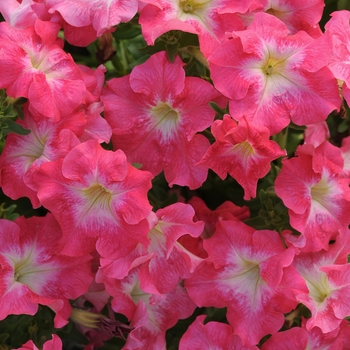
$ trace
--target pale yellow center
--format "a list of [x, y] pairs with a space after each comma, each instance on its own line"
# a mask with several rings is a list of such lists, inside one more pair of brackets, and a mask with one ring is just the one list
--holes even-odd
[[326, 274], [322, 272], [322, 274], [320, 278], [316, 281], [310, 281], [306, 280], [307, 286], [309, 290], [309, 294], [312, 299], [318, 303], [322, 303], [332, 291], [328, 281], [327, 275]]
[[172, 108], [168, 103], [163, 102], [159, 102], [157, 105], [151, 108], [151, 112], [154, 119], [156, 125], [156, 129], [160, 131], [162, 135], [165, 140], [169, 139], [176, 135], [177, 129], [178, 124], [180, 120], [180, 117], [177, 111]]
[[31, 251], [29, 254], [25, 256], [21, 259], [20, 260], [15, 262], [14, 269], [14, 277], [15, 281], [26, 284], [25, 283], [25, 276], [29, 274], [34, 272], [35, 269], [33, 265], [34, 261], [34, 258]]
[[187, 14], [198, 15], [202, 14], [202, 12], [206, 10], [211, 1], [212, 0], [179, 0], [179, 7], [183, 12]]
[[102, 185], [97, 183], [93, 185], [88, 188], [83, 190], [83, 194], [88, 200], [91, 205], [91, 206], [108, 207], [112, 198], [112, 193], [103, 187]]
[[268, 77], [274, 74], [282, 74], [284, 70], [286, 62], [286, 60], [284, 59], [278, 59], [271, 57], [269, 57], [266, 62], [265, 61], [262, 67], [262, 69], [263, 73]]
[[253, 154], [254, 154], [254, 150], [250, 143], [248, 141], [244, 141], [244, 142], [237, 144], [233, 146], [232, 151], [234, 151], [238, 153], [242, 158], [247, 159]]
[[327, 195], [329, 194], [332, 188], [331, 184], [330, 184], [325, 180], [327, 179], [322, 178], [317, 184], [312, 187], [311, 186], [310, 192], [313, 201], [317, 202], [323, 206], [323, 207], [327, 207], [328, 203], [329, 204], [327, 199], [328, 197]]
[[131, 290], [130, 295], [134, 303], [137, 305], [141, 299], [147, 306], [149, 303], [149, 301], [151, 294], [144, 292], [140, 287], [140, 285], [138, 281], [133, 287], [132, 292]]

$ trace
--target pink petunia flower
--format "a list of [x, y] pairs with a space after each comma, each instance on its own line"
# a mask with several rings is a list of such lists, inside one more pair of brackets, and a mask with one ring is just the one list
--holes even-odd
[[350, 273], [350, 266], [347, 258], [350, 247], [350, 229], [344, 229], [340, 231], [335, 243], [329, 246], [328, 251], [323, 250], [315, 253], [306, 253], [302, 252], [294, 258], [293, 265], [305, 280], [308, 289], [307, 293], [303, 292], [296, 295], [297, 300], [308, 307], [311, 312], [311, 317], [306, 322], [306, 329], [309, 331], [315, 327], [319, 327], [323, 333], [328, 333], [336, 330], [344, 318], [350, 315], [350, 287], [349, 283]]
[[[287, 0], [258, 0], [256, 5], [258, 7], [256, 11], [248, 12], [241, 16], [239, 16], [242, 20], [244, 24], [249, 25], [253, 19], [256, 12], [257, 13], [263, 11], [273, 15], [285, 23], [285, 24], [293, 35], [299, 31], [305, 31], [312, 37], [316, 38], [322, 35], [322, 32], [319, 25], [323, 12], [324, 7], [325, 5], [323, 0], [310, 0], [306, 2], [303, 0], [295, 0], [291, 1]], [[259, 8], [258, 3], [260, 4]]]
[[276, 134], [289, 124], [290, 118], [296, 125], [306, 125], [325, 120], [333, 110], [339, 110], [341, 102], [336, 79], [327, 67], [330, 44], [328, 38], [324, 37], [315, 40], [302, 31], [290, 36], [286, 25], [275, 17], [264, 13], [256, 13], [252, 23], [247, 30], [232, 33], [232, 39], [219, 47], [208, 59], [214, 86], [226, 96], [230, 98], [230, 112], [233, 118], [239, 121], [245, 116], [248, 122], [256, 125], [269, 127], [271, 134]]
[[286, 155], [286, 151], [282, 151], [278, 145], [273, 141], [269, 140], [270, 134], [268, 128], [256, 126], [247, 122], [245, 118], [241, 119], [238, 125], [230, 116], [225, 115], [223, 120], [218, 120], [214, 122], [211, 128], [212, 133], [216, 140], [203, 157], [199, 164], [207, 166], [219, 175], [221, 179], [225, 179], [228, 174], [234, 178], [244, 189], [244, 199], [248, 201], [251, 197], [255, 198], [257, 185], [258, 180], [266, 175], [270, 171], [272, 161], [282, 156]]
[[171, 30], [179, 30], [191, 33], [198, 34], [201, 51], [207, 56], [223, 41], [227, 40], [225, 33], [244, 29], [242, 21], [237, 16], [238, 13], [243, 13], [256, 8], [255, 3], [251, 1], [225, 0], [211, 0], [207, 1], [199, 0], [159, 0], [155, 1], [151, 0], [141, 0], [141, 3], [145, 3], [140, 12], [140, 17], [139, 21], [141, 25], [144, 38], [149, 45], [153, 45], [156, 38], [165, 33]]
[[170, 292], [181, 280], [190, 276], [203, 260], [189, 251], [177, 241], [186, 234], [192, 237], [197, 237], [202, 233], [204, 225], [202, 221], [193, 222], [194, 210], [190, 205], [181, 203], [175, 203], [153, 213], [153, 211], [147, 218], [150, 226], [148, 236], [151, 244], [146, 248], [139, 244], [133, 252], [120, 259], [101, 259], [101, 268], [98, 275], [103, 274], [98, 279], [103, 279], [103, 276], [121, 279], [125, 277], [132, 268], [141, 265], [139, 272], [140, 286], [146, 292], [154, 294], [164, 294]]
[[140, 243], [147, 247], [149, 242], [147, 237], [148, 225], [146, 218], [152, 209], [147, 198], [147, 193], [151, 186], [152, 175], [145, 171], [140, 171], [127, 163], [125, 154], [120, 150], [114, 152], [103, 149], [96, 140], [90, 140], [75, 147], [63, 159], [43, 164], [33, 176], [38, 188], [37, 195], [41, 204], [50, 210], [62, 227], [63, 234], [64, 254], [75, 256], [83, 255], [96, 249], [104, 257], [119, 257], [127, 255]]
[[188, 251], [178, 241], [179, 238], [187, 234], [193, 237], [197, 237], [203, 232], [204, 223], [199, 221], [193, 223], [194, 209], [188, 204], [176, 203], [158, 210], [154, 216], [155, 221], [150, 228], [148, 236], [150, 239], [150, 244], [148, 248], [148, 253], [154, 255], [151, 259], [143, 263], [139, 272], [140, 285], [143, 290], [155, 294], [159, 293], [164, 294], [170, 292], [178, 284], [181, 279], [188, 278], [195, 270], [202, 260]]
[[338, 230], [350, 224], [350, 198], [349, 179], [341, 177], [344, 162], [340, 149], [327, 142], [324, 142], [316, 148], [311, 145], [298, 146], [296, 157], [283, 160], [281, 171], [275, 181], [276, 194], [280, 197], [289, 209], [290, 225], [302, 234], [298, 237], [288, 235], [287, 240], [304, 251], [317, 251], [323, 249], [327, 250], [330, 240], [337, 234]]
[[123, 150], [127, 156], [129, 162], [142, 164], [142, 169], [149, 171], [156, 176], [163, 170], [169, 185], [177, 184], [183, 186], [188, 186], [192, 189], [198, 188], [206, 179], [208, 170], [203, 166], [196, 165], [209, 147], [209, 142], [204, 136], [196, 133], [210, 127], [216, 113], [209, 106], [209, 101], [216, 101], [223, 102], [222, 97], [208, 82], [196, 77], [186, 77], [182, 62], [178, 56], [173, 64], [169, 62], [165, 52], [159, 52], [154, 55], [146, 62], [134, 68], [130, 75], [108, 81], [107, 86], [101, 95], [101, 99], [105, 106], [105, 118], [111, 126], [113, 131], [112, 141], [114, 148]]
[[46, 117], [53, 118], [54, 121], [58, 121], [62, 115], [66, 115], [70, 113], [83, 102], [86, 88], [80, 72], [70, 55], [62, 51], [62, 41], [56, 37], [61, 26], [53, 23], [36, 20], [35, 24], [22, 30], [13, 29], [5, 22], [0, 23], [0, 44], [1, 48], [0, 63], [1, 74], [0, 79], [0, 88], [6, 88], [6, 92], [11, 98], [24, 97], [29, 99], [30, 109], [38, 112]]
[[138, 0], [92, 0], [88, 1], [82, 0], [46, 0], [46, 4], [48, 8], [49, 13], [53, 14], [57, 12], [61, 15], [64, 21], [63, 24], [66, 40], [75, 46], [86, 46], [106, 32], [113, 30], [113, 27], [122, 22], [129, 22], [135, 15], [138, 8]]
[[2, 219], [0, 227], [1, 231], [0, 240], [0, 320], [12, 314], [25, 314], [34, 315], [38, 309], [38, 304], [47, 305], [56, 312], [55, 327], [61, 327], [67, 324], [71, 309], [68, 299], [75, 299], [86, 292], [92, 280], [90, 265], [91, 256], [85, 255], [78, 258], [68, 257], [57, 253], [59, 249], [59, 241], [62, 235], [59, 225], [50, 213], [45, 217], [33, 217], [28, 219], [21, 217], [14, 222]]
[[247, 347], [257, 344], [264, 335], [276, 333], [281, 327], [284, 321], [283, 313], [291, 311], [298, 304], [294, 294], [307, 289], [304, 280], [291, 265], [294, 257], [294, 249], [286, 249], [276, 231], [257, 231], [239, 221], [219, 221], [214, 236], [204, 241], [204, 247], [208, 252], [209, 258], [197, 268], [195, 274], [185, 281], [185, 286], [192, 300], [199, 306], [227, 307], [227, 318], [234, 331], [242, 340], [242, 344]]
[[172, 327], [181, 319], [189, 317], [193, 312], [195, 308], [195, 304], [190, 299], [185, 289], [179, 284], [171, 291], [163, 295], [155, 295], [142, 290], [138, 276], [138, 268], [130, 271], [129, 275], [121, 280], [106, 278], [104, 280], [107, 292], [113, 297], [112, 303], [112, 307], [115, 312], [124, 314], [131, 322], [130, 326], [135, 327], [128, 336], [125, 349], [143, 349], [147, 350], [162, 349], [166, 348], [165, 337], [166, 330]]
[[79, 113], [66, 117], [55, 123], [51, 118], [40, 118], [41, 115], [29, 113], [27, 104], [24, 107], [24, 120], [18, 120], [17, 123], [31, 131], [28, 135], [20, 135], [12, 133], [8, 135], [6, 141], [0, 160], [1, 185], [3, 190], [6, 195], [13, 199], [17, 199], [24, 196], [29, 198], [34, 208], [38, 208], [41, 205], [36, 194], [36, 184], [32, 177], [35, 172], [42, 164], [62, 158], [72, 149], [80, 143], [77, 135], [83, 134], [86, 123], [84, 114]]

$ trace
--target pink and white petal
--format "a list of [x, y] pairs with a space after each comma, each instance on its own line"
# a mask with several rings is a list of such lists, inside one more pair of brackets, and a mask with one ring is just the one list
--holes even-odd
[[171, 30], [180, 30], [184, 32], [192, 33], [197, 34], [197, 30], [191, 25], [176, 18], [178, 9], [176, 8], [175, 4], [171, 4], [170, 2], [162, 3], [160, 8], [158, 4], [148, 4], [142, 8], [139, 21], [142, 29], [142, 33], [144, 38], [148, 45], [154, 45], [155, 40], [160, 36], [165, 33]]
[[282, 38], [288, 35], [290, 32], [286, 26], [281, 20], [276, 17], [263, 12], [259, 12], [254, 15], [254, 19], [252, 23], [248, 28], [258, 34], [262, 38], [266, 41], [270, 41], [272, 37], [273, 38], [279, 37]]
[[331, 52], [332, 53], [329, 67], [333, 73], [336, 78], [345, 81], [348, 85], [350, 82], [350, 63], [349, 65], [350, 52], [349, 48], [347, 44], [350, 38], [349, 25], [349, 11], [337, 11], [332, 13], [332, 18], [328, 22], [325, 27], [326, 31], [326, 35], [331, 37], [333, 48]]
[[179, 203], [175, 203], [162, 209], [159, 209], [156, 213], [159, 219], [157, 226], [163, 233], [165, 237], [166, 241], [166, 255], [168, 258], [170, 254], [175, 245], [177, 240], [183, 235], [188, 234], [194, 237], [198, 237], [202, 232], [204, 227], [204, 223], [200, 221], [192, 222], [195, 214], [194, 210], [192, 206], [188, 204]]
[[[234, 330], [234, 333], [238, 335], [242, 338], [243, 345], [247, 346], [256, 345], [265, 334], [277, 332], [284, 322], [283, 314], [275, 311], [271, 305], [266, 305], [267, 301], [273, 295], [269, 289], [260, 282], [259, 274], [254, 268], [252, 272], [236, 276], [231, 272], [229, 267], [224, 267], [217, 270], [207, 264], [203, 264], [196, 270], [196, 274], [185, 281], [185, 286], [192, 300], [200, 307], [205, 306], [224, 307], [228, 307], [227, 317]], [[211, 287], [208, 288], [209, 283]]]
[[91, 22], [91, 7], [94, 1], [90, 4], [85, 1], [77, 0], [69, 1], [51, 0], [47, 0], [46, 3], [50, 13], [54, 13], [56, 11], [60, 13], [64, 20], [73, 26], [78, 27], [88, 26]]
[[231, 326], [223, 323], [215, 322], [211, 322], [204, 325], [204, 321], [207, 315], [199, 315], [195, 320], [188, 328], [184, 334], [181, 338], [179, 345], [179, 350], [200, 350], [214, 346], [220, 346], [223, 348], [231, 343], [233, 332]]
[[175, 184], [182, 186], [187, 186], [191, 189], [195, 189], [201, 186], [207, 177], [208, 170], [205, 166], [197, 165], [197, 164], [206, 152], [210, 145], [209, 141], [202, 135], [196, 134], [190, 142], [187, 142], [183, 140], [178, 140], [178, 145], [173, 144], [171, 155], [172, 159], [164, 167], [164, 174], [166, 179], [171, 187]]
[[97, 39], [97, 34], [95, 29], [94, 29], [92, 24], [90, 24], [86, 26], [81, 27], [77, 27], [73, 26], [68, 23], [64, 22], [63, 24], [65, 39], [71, 44], [80, 47], [85, 47], [87, 46]]
[[[305, 72], [303, 77], [307, 79], [306, 85], [302, 86], [298, 85], [298, 82], [295, 82], [283, 99], [285, 104], [290, 111], [292, 121], [298, 125], [306, 125], [325, 120], [332, 111], [339, 110], [341, 102], [337, 83], [333, 76], [327, 67], [324, 67], [317, 72], [311, 73]], [[308, 103], [304, 103], [303, 101], [308, 101]], [[319, 84], [321, 80], [323, 84]]]
[[6, 22], [10, 25], [15, 28], [22, 29], [28, 26], [34, 25], [34, 23], [37, 17], [31, 7], [33, 0], [25, 0], [20, 3], [16, 0], [5, 0], [0, 3], [0, 11], [4, 18]]
[[151, 259], [154, 255], [153, 253], [151, 254], [148, 253], [146, 248], [139, 243], [134, 250], [130, 253], [123, 257], [119, 259], [112, 257], [111, 259], [101, 258], [100, 261], [100, 268], [97, 274], [98, 274], [97, 280], [101, 280], [102, 276], [99, 275], [101, 274], [106, 277], [118, 279], [122, 279], [126, 277], [132, 269], [142, 264]]
[[179, 127], [183, 128], [187, 136], [187, 140], [190, 141], [196, 132], [202, 131], [211, 125], [215, 116], [215, 111], [210, 106], [208, 102], [211, 101], [217, 103], [220, 107], [224, 108], [227, 101], [221, 94], [214, 89], [212, 85], [202, 79], [194, 77], [187, 77], [185, 80], [185, 86], [181, 93], [177, 97], [172, 104], [172, 108], [179, 111], [180, 116]]
[[[145, 219], [134, 225], [127, 224], [121, 219], [117, 226], [112, 227], [107, 231], [103, 231], [100, 233], [96, 243], [96, 248], [102, 257], [109, 259], [124, 259], [140, 244], [146, 247], [150, 244], [147, 235], [149, 227], [146, 219]], [[138, 261], [136, 261], [135, 266], [139, 265]], [[140, 262], [142, 262], [142, 258]]]
[[111, 127], [105, 119], [100, 116], [103, 111], [103, 104], [100, 102], [96, 102], [91, 105], [88, 108], [86, 116], [86, 124], [84, 134], [80, 137], [80, 141], [83, 142], [87, 141], [91, 139], [96, 139], [100, 143], [109, 143], [112, 135], [112, 131]]
[[248, 69], [258, 67], [259, 62], [263, 59], [263, 54], [258, 51], [253, 54], [247, 53], [243, 51], [243, 47], [240, 38], [234, 38], [225, 43], [208, 58], [211, 74], [215, 87], [226, 96], [232, 99], [239, 100], [246, 96], [251, 83], [262, 81], [262, 77], [257, 76], [253, 69]]
[[262, 346], [261, 350], [273, 350], [277, 349], [294, 350], [306, 349], [308, 342], [308, 336], [307, 331], [299, 327], [293, 327], [291, 329], [273, 334]]
[[[96, 140], [91, 140], [77, 146], [70, 152], [66, 156], [62, 164], [62, 173], [65, 178], [75, 181], [82, 181], [83, 184], [90, 184], [98, 181], [99, 176], [105, 177], [107, 179], [111, 182], [120, 181], [124, 180], [128, 171], [128, 167], [125, 154], [120, 150], [115, 152], [103, 150], [102, 148]], [[98, 174], [99, 171], [104, 173], [102, 174]]]
[[278, 18], [285, 23], [289, 30], [293, 33], [303, 30], [304, 31], [312, 33], [312, 28], [318, 24], [322, 16], [324, 6], [324, 2], [321, 0], [313, 0], [306, 3], [302, 0], [295, 0], [292, 2], [285, 0], [271, 0], [270, 3], [270, 7], [269, 12], [274, 15]]
[[9, 315], [22, 315], [20, 314], [34, 315], [38, 310], [38, 303], [32, 301], [31, 297], [33, 294], [27, 286], [17, 282], [13, 281], [12, 286], [7, 290], [6, 294], [2, 295], [0, 299], [0, 320], [4, 319]]
[[129, 164], [128, 165], [128, 172], [126, 177], [123, 181], [114, 183], [106, 181], [101, 184], [106, 184], [106, 188], [108, 188], [112, 191], [116, 191], [111, 204], [111, 208], [115, 209], [122, 217], [126, 223], [133, 225], [138, 223], [149, 214], [152, 208], [147, 197], [147, 193], [152, 186], [151, 181], [153, 177], [151, 173], [147, 171], [142, 171], [137, 169]]
[[321, 179], [321, 175], [314, 172], [312, 168], [312, 157], [305, 155], [299, 155], [301, 157], [282, 160], [282, 169], [275, 181], [275, 189], [278, 196], [283, 199], [284, 204], [296, 214], [303, 214], [310, 210], [312, 196], [311, 195], [310, 189], [307, 185], [312, 185], [318, 183]]
[[94, 27], [97, 32], [97, 36], [100, 37], [101, 35], [112, 27], [122, 22], [128, 22], [134, 17], [137, 12], [138, 8], [138, 0], [98, 0], [93, 3], [91, 11], [92, 19], [93, 17], [92, 23]]
[[184, 64], [178, 56], [176, 56], [175, 60], [172, 64], [168, 59], [166, 52], [162, 51], [153, 55], [144, 63], [134, 68], [130, 75], [130, 86], [134, 92], [143, 94], [149, 96], [150, 100], [153, 101], [154, 105], [159, 101], [167, 101], [171, 103], [182, 91], [184, 88], [185, 76], [185, 72], [182, 68]]

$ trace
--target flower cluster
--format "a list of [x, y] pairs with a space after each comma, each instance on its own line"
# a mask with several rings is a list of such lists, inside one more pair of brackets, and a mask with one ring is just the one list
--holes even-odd
[[[107, 343], [126, 350], [162, 350], [170, 346], [185, 349], [347, 349], [350, 343], [350, 264], [350, 131], [346, 109], [350, 99], [350, 11], [335, 11], [323, 30], [319, 27], [324, 1], [274, 0], [1, 0], [0, 11], [4, 20], [0, 24], [0, 125], [9, 128], [0, 157], [0, 183], [5, 204], [16, 203], [26, 196], [28, 211], [19, 210], [17, 218], [8, 216], [2, 204], [0, 210], [0, 325], [20, 315], [35, 317], [45, 310], [53, 315], [53, 321], [43, 336], [34, 320], [25, 340], [18, 345], [10, 336], [11, 348], [59, 350], [64, 346], [66, 325], [73, 322], [86, 341], [85, 350], [97, 349]], [[123, 46], [129, 38], [147, 44], [129, 66]], [[77, 53], [96, 50], [98, 64], [88, 65]], [[22, 117], [11, 123], [6, 114], [11, 106]], [[117, 73], [118, 63], [127, 70]], [[187, 326], [179, 332], [181, 319]]]

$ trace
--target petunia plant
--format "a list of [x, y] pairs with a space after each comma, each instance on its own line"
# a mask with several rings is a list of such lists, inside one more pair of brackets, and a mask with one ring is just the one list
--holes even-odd
[[0, 349], [169, 350], [179, 349], [276, 350], [350, 350], [350, 111], [350, 7], [342, 0], [80, 0], [1, 0], [0, 9]]

